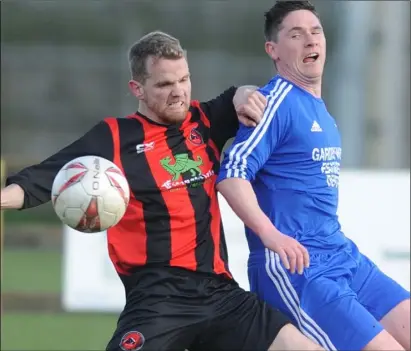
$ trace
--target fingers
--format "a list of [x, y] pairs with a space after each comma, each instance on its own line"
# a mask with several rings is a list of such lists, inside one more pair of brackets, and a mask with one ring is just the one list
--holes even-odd
[[249, 95], [248, 100], [248, 104], [245, 106], [249, 106], [251, 110], [252, 111], [259, 115], [261, 119], [263, 115], [267, 104], [267, 101], [264, 95], [257, 91], [255, 91]]
[[244, 125], [248, 127], [256, 127], [257, 123], [253, 120], [249, 118], [249, 117], [241, 113], [242, 114], [238, 114], [238, 118], [240, 122]]
[[277, 253], [280, 259], [283, 266], [293, 274], [297, 272], [298, 274], [303, 275], [304, 269], [309, 267], [310, 263], [310, 259], [308, 250], [296, 240], [281, 233], [278, 236], [278, 232], [275, 237], [272, 236], [262, 237], [265, 246], [269, 248], [273, 251]]
[[290, 266], [287, 255], [285, 251], [286, 250], [280, 250], [277, 252], [280, 257], [281, 260], [284, 267], [289, 270], [290, 268]]
[[261, 120], [263, 116], [267, 102], [265, 97], [257, 91], [255, 91], [248, 96], [247, 103], [237, 107], [237, 113], [239, 117], [240, 122], [247, 126], [256, 126]]
[[296, 272], [302, 276], [304, 269], [309, 267], [309, 255], [307, 249], [297, 242], [296, 241], [294, 246], [289, 247], [286, 251], [287, 260], [289, 268], [285, 268], [290, 270], [290, 273], [293, 274]]
[[297, 262], [298, 253], [297, 253], [295, 249], [291, 249], [288, 253], [288, 257], [290, 265], [290, 270], [291, 274], [294, 274], [296, 270]]
[[264, 109], [259, 108], [254, 101], [249, 101], [247, 104], [243, 105], [241, 109], [241, 113], [248, 118], [256, 123], [260, 122], [262, 118], [264, 113]]
[[251, 97], [255, 103], [257, 107], [261, 109], [264, 112], [265, 109], [267, 104], [267, 100], [266, 97], [257, 91], [250, 95], [252, 95]]
[[301, 275], [303, 274], [304, 268], [304, 255], [301, 249], [300, 248], [298, 249], [299, 253], [297, 256], [297, 273]]
[[308, 251], [305, 247], [301, 245], [301, 250], [303, 251], [304, 263], [304, 267], [307, 268], [310, 266], [310, 259]]

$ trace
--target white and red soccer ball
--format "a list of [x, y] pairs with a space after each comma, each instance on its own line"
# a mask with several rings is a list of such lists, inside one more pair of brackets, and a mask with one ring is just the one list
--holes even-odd
[[84, 156], [75, 159], [64, 165], [55, 177], [52, 188], [52, 204], [57, 215], [63, 223], [76, 230], [86, 233], [93, 233], [103, 231], [117, 224], [124, 215], [129, 202], [130, 192], [128, 183], [123, 173], [115, 164], [108, 160], [97, 156]]

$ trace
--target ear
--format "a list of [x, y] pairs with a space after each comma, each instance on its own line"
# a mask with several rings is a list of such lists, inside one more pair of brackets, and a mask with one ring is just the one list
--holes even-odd
[[265, 44], [265, 50], [269, 57], [275, 62], [279, 59], [277, 52], [277, 45], [275, 42], [271, 41], [267, 41]]
[[134, 80], [130, 80], [128, 84], [131, 92], [138, 100], [144, 100], [144, 89], [143, 85], [139, 82]]

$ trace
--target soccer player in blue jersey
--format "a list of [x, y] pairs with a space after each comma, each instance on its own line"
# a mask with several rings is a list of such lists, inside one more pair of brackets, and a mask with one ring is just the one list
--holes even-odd
[[248, 271], [251, 290], [292, 318], [301, 331], [328, 350], [410, 350], [410, 293], [379, 270], [371, 260], [359, 252], [357, 246], [342, 233], [337, 215], [341, 144], [336, 122], [328, 112], [321, 95], [321, 83], [326, 54], [326, 41], [319, 17], [313, 5], [307, 1], [282, 1], [277, 3], [266, 13], [265, 30], [265, 49], [277, 68], [278, 74], [259, 90], [267, 97], [267, 105], [262, 122], [256, 128], [241, 126], [222, 164], [218, 181], [218, 189], [245, 224], [250, 253]]

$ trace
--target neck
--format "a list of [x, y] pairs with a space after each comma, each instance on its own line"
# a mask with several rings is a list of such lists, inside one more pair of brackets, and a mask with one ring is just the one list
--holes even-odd
[[321, 98], [322, 82], [322, 77], [315, 78], [311, 79], [307, 78], [300, 78], [290, 73], [278, 69], [278, 71], [279, 75], [293, 83], [314, 96], [317, 98]]
[[150, 109], [148, 107], [144, 102], [140, 101], [139, 104], [139, 106], [137, 112], [145, 116], [154, 122], [163, 124], [164, 122]]

